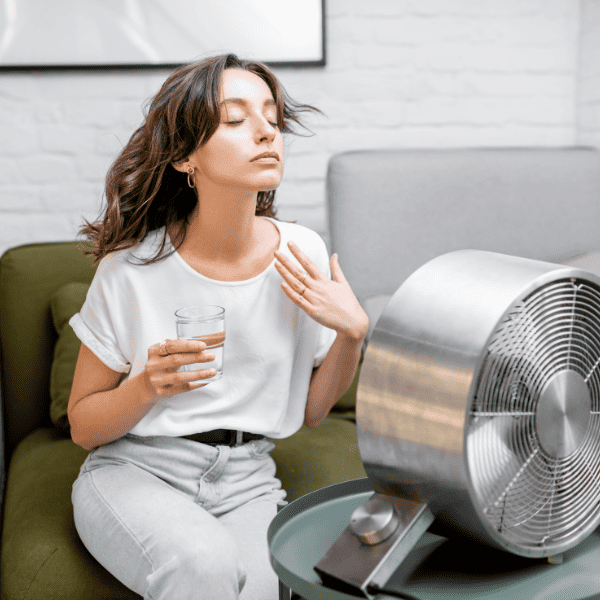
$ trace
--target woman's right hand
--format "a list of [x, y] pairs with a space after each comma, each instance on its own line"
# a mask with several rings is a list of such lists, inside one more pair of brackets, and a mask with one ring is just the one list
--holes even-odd
[[[208, 383], [191, 383], [212, 377], [217, 373], [214, 369], [205, 369], [194, 371], [178, 371], [181, 365], [214, 361], [215, 357], [213, 353], [206, 351], [206, 344], [200, 340], [176, 339], [174, 340], [166, 340], [164, 347], [161, 342], [151, 346], [148, 351], [148, 359], [143, 372], [143, 377], [148, 390], [155, 400], [167, 398], [177, 394], [204, 387]], [[161, 354], [161, 346], [167, 350], [168, 355]]]

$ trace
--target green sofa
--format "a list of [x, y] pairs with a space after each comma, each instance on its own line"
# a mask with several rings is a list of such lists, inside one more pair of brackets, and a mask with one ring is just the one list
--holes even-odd
[[[2, 498], [0, 586], [2, 600], [111, 600], [141, 597], [126, 588], [94, 560], [80, 541], [74, 526], [71, 501], [71, 487], [87, 454], [69, 438], [66, 406], [79, 345], [68, 323], [69, 316], [78, 311], [95, 271], [81, 244], [74, 242], [26, 244], [9, 250], [0, 258], [0, 312], [1, 386], [3, 451], [0, 475]], [[354, 418], [355, 379], [353, 385], [323, 422], [315, 429], [303, 428], [291, 438], [277, 441], [273, 455], [289, 501], [328, 485], [366, 476], [359, 456]]]

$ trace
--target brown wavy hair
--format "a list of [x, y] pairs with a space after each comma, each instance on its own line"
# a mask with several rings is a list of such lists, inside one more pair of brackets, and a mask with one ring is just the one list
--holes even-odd
[[[85, 224], [80, 231], [90, 245], [84, 250], [85, 254], [94, 256], [94, 265], [111, 252], [129, 248], [140, 242], [152, 231], [165, 227], [161, 245], [156, 255], [140, 262], [148, 265], [166, 258], [181, 246], [187, 232], [188, 220], [198, 200], [194, 190], [187, 185], [187, 175], [176, 170], [171, 164], [184, 161], [197, 149], [205, 145], [220, 124], [220, 88], [223, 70], [231, 68], [242, 69], [256, 74], [268, 84], [276, 103], [278, 127], [282, 133], [298, 134], [293, 128], [294, 123], [303, 126], [299, 114], [307, 111], [322, 112], [313, 106], [296, 103], [291, 99], [270, 69], [263, 64], [241, 59], [231, 53], [207, 58], [178, 68], [170, 75], [156, 95], [147, 102], [144, 108], [145, 121], [133, 134], [107, 173], [105, 187], [106, 206], [93, 224], [84, 218]], [[274, 204], [275, 190], [258, 192], [256, 215], [277, 218]], [[163, 254], [168, 232], [176, 224], [178, 230], [171, 252]]]

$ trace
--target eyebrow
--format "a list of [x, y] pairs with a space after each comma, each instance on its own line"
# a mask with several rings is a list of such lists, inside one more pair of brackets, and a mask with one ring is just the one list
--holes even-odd
[[[239, 104], [245, 105], [248, 104], [248, 100], [241, 98], [228, 98], [221, 101], [221, 105], [226, 103]], [[276, 106], [276, 103], [274, 99], [267, 99], [264, 104], [267, 105], [272, 106]]]

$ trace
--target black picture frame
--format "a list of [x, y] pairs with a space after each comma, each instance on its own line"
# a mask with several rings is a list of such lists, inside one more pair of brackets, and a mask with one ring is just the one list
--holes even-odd
[[[202, 55], [189, 57], [189, 59], [178, 62], [161, 62], [83, 63], [76, 62], [55, 64], [31, 61], [25, 64], [7, 63], [3, 62], [0, 53], [0, 72], [8, 73], [13, 72], [46, 72], [69, 71], [96, 72], [125, 71], [141, 71], [172, 70], [186, 63], [212, 53], [203, 51]], [[326, 46], [326, 0], [317, 0], [320, 7], [321, 27], [320, 56], [314, 59], [304, 60], [279, 61], [266, 59], [256, 56], [251, 57], [252, 59], [265, 64], [273, 68], [321, 68], [327, 65]], [[218, 49], [212, 54], [223, 53], [223, 49]], [[238, 53], [235, 48], [230, 48], [229, 52]], [[238, 55], [242, 58], [248, 58], [243, 53]], [[2, 38], [2, 31], [0, 31], [0, 49]], [[32, 0], [46, 3], [48, 0]], [[297, 0], [299, 5], [305, 0]], [[40, 53], [45, 51], [40, 47]]]

